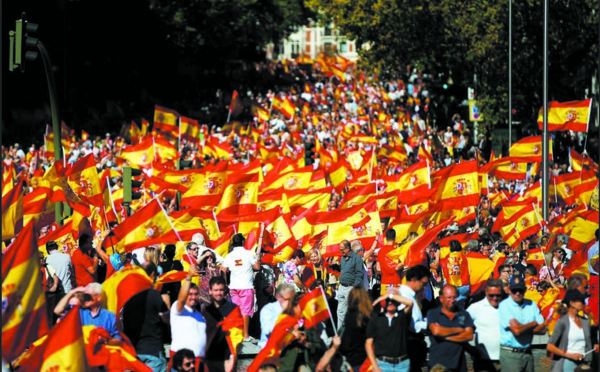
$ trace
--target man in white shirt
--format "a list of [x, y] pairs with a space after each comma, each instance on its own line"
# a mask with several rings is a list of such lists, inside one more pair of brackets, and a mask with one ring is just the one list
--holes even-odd
[[178, 300], [173, 303], [170, 313], [170, 320], [172, 340], [170, 352], [171, 360], [173, 356], [178, 350], [186, 348], [192, 350], [196, 358], [204, 359], [206, 344], [206, 322], [203, 316], [197, 309], [199, 298], [199, 290], [197, 286], [191, 282], [193, 276], [196, 275], [198, 270], [196, 264], [189, 267], [188, 275], [184, 281], [178, 296]]
[[487, 371], [494, 372], [498, 370], [500, 366], [499, 360], [500, 356], [500, 334], [498, 330], [500, 326], [498, 314], [498, 307], [502, 298], [503, 292], [502, 288], [504, 283], [499, 279], [489, 279], [486, 284], [485, 294], [485, 298], [471, 305], [467, 310], [473, 319], [475, 326], [475, 337], [472, 343], [475, 347], [472, 353], [474, 360], [474, 369], [477, 371]]
[[253, 270], [260, 270], [260, 261], [256, 259], [260, 254], [261, 247], [259, 243], [256, 254], [244, 248], [245, 238], [241, 233], [237, 233], [232, 238], [230, 246], [230, 252], [224, 260], [220, 269], [226, 273], [228, 269], [231, 273], [229, 286], [232, 302], [239, 306], [243, 317], [244, 325], [243, 336], [244, 334], [244, 342], [258, 342], [254, 338], [250, 337], [248, 333], [249, 318], [254, 314], [254, 279]]
[[294, 297], [296, 292], [295, 288], [292, 284], [284, 283], [277, 287], [275, 296], [277, 300], [264, 306], [260, 312], [261, 336], [258, 345], [261, 349], [265, 347], [268, 339], [273, 330], [277, 319], [289, 302]]
[[65, 294], [69, 292], [73, 289], [72, 287], [71, 276], [74, 275], [71, 258], [68, 254], [62, 253], [58, 250], [58, 244], [54, 241], [49, 241], [46, 245], [48, 256], [46, 259], [46, 264], [50, 265], [56, 272], [56, 276], [60, 279], [64, 292], [58, 297], [57, 302]]
[[421, 371], [423, 365], [426, 360], [427, 352], [427, 346], [425, 340], [425, 332], [427, 328], [427, 321], [422, 314], [420, 301], [417, 298], [417, 294], [423, 291], [424, 287], [429, 284], [430, 272], [424, 265], [417, 265], [408, 269], [405, 274], [406, 284], [400, 285], [400, 295], [413, 301], [412, 312], [412, 319], [409, 328], [407, 339], [408, 354], [410, 359], [410, 371]]

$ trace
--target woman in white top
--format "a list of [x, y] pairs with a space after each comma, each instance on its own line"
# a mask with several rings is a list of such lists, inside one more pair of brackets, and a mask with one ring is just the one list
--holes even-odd
[[592, 358], [592, 352], [598, 352], [598, 344], [592, 346], [591, 339], [590, 324], [590, 320], [579, 315], [583, 311], [585, 304], [585, 297], [579, 290], [571, 289], [566, 293], [561, 306], [558, 311], [562, 316], [557, 322], [546, 349], [553, 354], [552, 359], [552, 367], [551, 372], [570, 372], [574, 371], [576, 367], [582, 364], [591, 362]]

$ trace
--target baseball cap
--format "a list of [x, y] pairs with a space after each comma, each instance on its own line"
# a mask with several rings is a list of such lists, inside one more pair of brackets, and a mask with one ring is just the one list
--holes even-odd
[[515, 275], [510, 280], [510, 289], [526, 289], [525, 280], [521, 276]]

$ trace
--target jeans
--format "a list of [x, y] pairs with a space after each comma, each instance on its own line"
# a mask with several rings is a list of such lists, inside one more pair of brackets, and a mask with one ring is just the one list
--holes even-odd
[[167, 369], [167, 361], [165, 357], [163, 352], [159, 352], [159, 357], [153, 355], [143, 354], [137, 354], [140, 361], [152, 369], [153, 372], [165, 372]]
[[342, 327], [347, 310], [348, 306], [347, 300], [350, 290], [354, 287], [350, 286], [344, 286], [340, 285], [337, 295], [338, 299], [337, 317], [338, 321], [337, 326], [338, 326], [338, 330]]
[[410, 361], [411, 360], [407, 359], [397, 364], [393, 364], [389, 363], [379, 360], [377, 360], [377, 363], [380, 368], [382, 372], [409, 372], [410, 368]]
[[572, 372], [580, 365], [584, 363], [582, 362], [578, 363], [574, 361], [569, 359], [565, 359], [563, 363], [563, 372]]

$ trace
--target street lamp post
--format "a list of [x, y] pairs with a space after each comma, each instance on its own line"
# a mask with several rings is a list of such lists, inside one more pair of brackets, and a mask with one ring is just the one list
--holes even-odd
[[544, 0], [544, 31], [543, 51], [544, 55], [543, 78], [543, 123], [542, 146], [542, 174], [543, 178], [542, 187], [542, 205], [543, 219], [547, 222], [549, 217], [548, 210], [549, 177], [548, 164], [549, 149], [548, 132], [548, 24], [549, 20], [548, 13], [548, 0]]
[[509, 138], [509, 149], [512, 144], [512, 0], [509, 0], [509, 29], [508, 56], [509, 60], [508, 67], [508, 116]]

